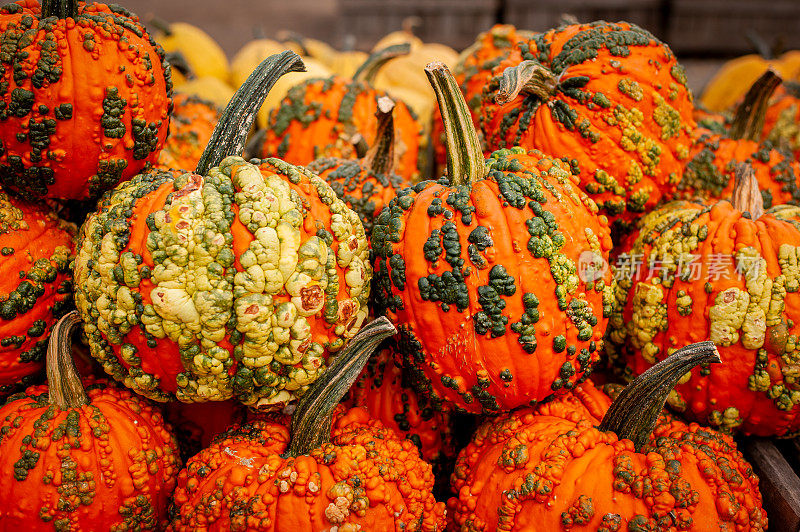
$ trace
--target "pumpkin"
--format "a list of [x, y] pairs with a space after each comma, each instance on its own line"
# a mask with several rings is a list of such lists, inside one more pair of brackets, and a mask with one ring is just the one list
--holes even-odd
[[154, 162], [167, 134], [172, 87], [164, 52], [146, 32], [135, 16], [116, 6], [67, 0], [43, 0], [42, 5], [32, 0], [22, 0], [0, 7], [0, 31], [4, 44], [2, 59], [0, 130], [0, 184], [10, 192], [32, 199], [43, 197], [67, 199], [93, 198], [139, 172], [148, 163]]
[[789, 80], [800, 81], [800, 50], [791, 50], [774, 59], [767, 59], [757, 54], [750, 54], [733, 59], [723, 64], [714, 76], [706, 85], [700, 98], [700, 102], [711, 111], [724, 111], [735, 105], [746, 93], [754, 82], [766, 71], [771, 67], [775, 70], [785, 79]]
[[795, 372], [800, 356], [796, 343], [800, 330], [800, 315], [797, 310], [800, 299], [796, 255], [800, 254], [800, 208], [784, 205], [763, 212], [763, 202], [752, 170], [739, 167], [733, 200], [706, 203], [672, 202], [646, 215], [621, 249], [616, 264], [615, 302], [609, 326], [607, 350], [614, 361], [636, 376], [683, 344], [708, 337], [718, 346], [724, 364], [696, 369], [682, 380], [669, 399], [670, 406], [692, 419], [726, 432], [740, 431], [746, 434], [790, 436], [800, 429], [800, 393]]
[[[371, 79], [383, 63], [407, 52], [407, 47], [400, 46], [387, 49], [372, 55], [352, 79], [335, 76], [322, 79], [307, 80], [291, 88], [279, 106], [270, 112], [267, 128], [259, 155], [263, 157], [278, 157], [293, 164], [306, 165], [319, 158], [330, 157], [356, 159], [360, 156], [352, 142], [358, 133], [369, 145], [375, 144], [377, 102], [386, 93], [372, 88]], [[404, 178], [414, 180], [418, 175], [418, 157], [422, 131], [414, 113], [403, 103], [397, 101], [393, 116], [395, 131], [395, 149], [398, 159], [395, 172]]]
[[[525, 42], [533, 37], [534, 33], [518, 29], [508, 24], [498, 24], [480, 34], [474, 43], [462, 51], [453, 70], [453, 74], [460, 87], [468, 106], [475, 125], [479, 127], [479, 113], [483, 89], [492, 77], [493, 70], [517, 64], [522, 60], [522, 51], [519, 46], [526, 46]], [[446, 166], [446, 149], [443, 123], [437, 107], [433, 113], [432, 140], [435, 163], [438, 171]]]
[[174, 497], [175, 517], [168, 530], [176, 532], [202, 529], [211, 531], [232, 530], [270, 531], [371, 530], [444, 531], [444, 504], [435, 502], [432, 494], [433, 478], [430, 466], [421, 460], [413, 443], [400, 437], [369, 416], [363, 408], [333, 411], [342, 395], [357, 377], [367, 358], [381, 340], [394, 332], [394, 327], [383, 319], [365, 327], [342, 352], [330, 369], [300, 403], [292, 416], [290, 428], [282, 418], [273, 416], [228, 431], [210, 447], [192, 458], [180, 473]]
[[393, 351], [397, 348], [390, 342], [371, 358], [343, 402], [349, 408], [364, 407], [374, 419], [378, 419], [384, 426], [411, 441], [418, 447], [422, 458], [429, 462], [436, 462], [448, 459], [455, 454], [450, 426], [449, 412], [437, 410], [422, 397], [417, 395], [410, 380], [410, 376], [395, 364]]
[[[760, 143], [770, 98], [782, 80], [770, 69], [754, 83], [730, 120], [714, 121], [710, 116], [706, 121], [712, 129], [698, 128], [693, 133], [695, 141], [678, 188], [677, 196], [686, 198], [697, 197], [708, 199], [722, 199], [730, 197], [734, 186], [734, 171], [740, 163], [747, 163], [753, 167], [766, 207], [787, 203], [800, 204], [800, 165], [787, 149], [774, 149], [771, 143]], [[721, 131], [717, 135], [711, 131]]]
[[308, 169], [317, 174], [328, 182], [339, 198], [358, 214], [364, 226], [366, 234], [370, 235], [374, 220], [395, 195], [397, 190], [410, 185], [409, 181], [394, 173], [395, 162], [393, 112], [395, 104], [389, 97], [383, 96], [378, 101], [378, 128], [374, 144], [362, 159], [357, 160], [333, 158], [317, 159], [308, 165]]
[[776, 90], [765, 111], [765, 120], [761, 135], [761, 140], [766, 140], [778, 147], [791, 150], [796, 160], [800, 158], [800, 83], [784, 81]]
[[301, 60], [291, 51], [266, 59], [227, 108], [195, 173], [153, 172], [139, 175], [106, 195], [81, 229], [74, 269], [77, 288], [75, 297], [92, 354], [111, 376], [143, 395], [161, 401], [176, 399], [186, 402], [220, 401], [235, 398], [246, 405], [276, 409], [302, 395], [327, 366], [326, 360], [357, 332], [366, 315], [371, 273], [367, 238], [357, 214], [350, 210], [318, 175], [276, 159], [248, 162], [232, 154], [240, 151], [255, 114], [268, 88], [282, 72], [303, 67]]
[[448, 139], [448, 178], [423, 182], [399, 192], [374, 224], [371, 242], [375, 259], [375, 302], [400, 328], [398, 362], [413, 374], [422, 395], [436, 404], [445, 401], [472, 413], [495, 413], [542, 400], [569, 389], [587, 374], [596, 359], [606, 324], [605, 309], [610, 303], [609, 271], [578, 272], [578, 263], [584, 266], [606, 259], [611, 246], [607, 218], [597, 215], [597, 206], [577, 188], [577, 177], [568, 163], [537, 152], [514, 149], [497, 151], [485, 162], [464, 98], [446, 66], [434, 62], [425, 69], [436, 92]]
[[485, 90], [480, 120], [487, 151], [514, 146], [540, 150], [551, 155], [566, 153], [576, 160], [581, 170], [581, 188], [595, 200], [601, 211], [622, 228], [674, 192], [691, 145], [690, 131], [694, 128], [691, 99], [684, 71], [669, 48], [646, 31], [631, 23], [599, 23], [566, 25], [533, 37], [523, 55], [524, 61], [492, 79]]
[[709, 341], [680, 351], [632, 383], [614, 401], [587, 381], [568, 394], [533, 408], [526, 408], [486, 421], [459, 456], [451, 481], [457, 496], [448, 501], [448, 515], [453, 521], [448, 529], [466, 531], [517, 530], [619, 531], [624, 530], [766, 530], [767, 522], [756, 477], [731, 438], [695, 424], [688, 424], [663, 414], [664, 397], [680, 376], [695, 365], [720, 361]]
[[183, 22], [168, 23], [152, 16], [148, 22], [158, 30], [155, 35], [155, 39], [167, 53], [180, 52], [185, 59], [194, 75], [198, 77], [210, 76], [227, 83], [230, 75], [228, 61], [224, 51], [215, 40], [199, 27]]
[[12, 198], [0, 190], [0, 277], [10, 282], [0, 293], [0, 397], [31, 384], [42, 374], [49, 332], [55, 323], [68, 309], [72, 302], [72, 275], [69, 267], [74, 255], [73, 239], [75, 228], [41, 206]]
[[105, 380], [90, 378], [81, 383], [70, 357], [70, 334], [80, 322], [74, 311], [64, 317], [53, 330], [47, 356], [48, 384], [29, 387], [25, 392], [12, 396], [0, 410], [0, 456], [5, 464], [0, 470], [0, 481], [5, 488], [0, 495], [0, 516], [4, 529], [43, 531], [118, 530], [160, 531], [166, 523], [169, 498], [174, 487], [179, 466], [177, 444], [156, 407], [145, 400]]
[[372, 49], [373, 53], [390, 46], [408, 44], [411, 51], [424, 45], [423, 41], [414, 34], [413, 29], [422, 22], [419, 17], [411, 16], [404, 18], [401, 22], [401, 29], [387, 34], [376, 42]]
[[[231, 63], [231, 79], [234, 85], [238, 87], [243, 83], [258, 64], [268, 57], [288, 49], [297, 53], [302, 53], [302, 47], [290, 42], [282, 43], [269, 39], [261, 38], [252, 40], [243, 46], [234, 56]], [[258, 112], [257, 123], [260, 128], [266, 127], [269, 114], [272, 110], [279, 106], [289, 89], [308, 79], [327, 77], [331, 75], [330, 69], [319, 60], [307, 57], [302, 59], [306, 70], [288, 73], [277, 81], [267, 96], [261, 108]]]
[[214, 129], [220, 118], [220, 111], [214, 103], [190, 94], [176, 93], [174, 99], [174, 107], [171, 115], [169, 133], [164, 147], [160, 153], [156, 166], [160, 168], [192, 169], [196, 167], [212, 135]]

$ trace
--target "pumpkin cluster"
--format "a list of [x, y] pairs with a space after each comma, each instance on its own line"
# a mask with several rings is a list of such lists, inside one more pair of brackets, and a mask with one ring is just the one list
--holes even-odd
[[[367, 50], [343, 50], [290, 31], [251, 40], [230, 60], [209, 34], [187, 23], [139, 18], [119, 6], [70, 0], [20, 0], [0, 8], [0, 259], [0, 398], [1, 521], [4, 527], [43, 530], [453, 531], [530, 530], [766, 530], [772, 497], [762, 497], [756, 470], [737, 445], [752, 436], [790, 438], [800, 434], [800, 108], [790, 54], [769, 64], [753, 63], [741, 91], [709, 89], [696, 104], [683, 68], [668, 45], [632, 22], [568, 22], [542, 32], [497, 24], [461, 52], [414, 36], [412, 20]], [[770, 513], [773, 530], [786, 524]]]

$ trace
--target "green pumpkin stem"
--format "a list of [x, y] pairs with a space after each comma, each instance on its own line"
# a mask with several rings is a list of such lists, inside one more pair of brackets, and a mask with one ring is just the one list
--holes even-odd
[[390, 60], [410, 53], [410, 45], [406, 43], [388, 46], [371, 54], [357, 70], [353, 76], [354, 81], [363, 82], [371, 86], [379, 70]]
[[276, 38], [279, 42], [295, 44], [300, 48], [300, 51], [303, 56], [310, 56], [307, 48], [305, 44], [306, 38], [299, 33], [289, 30], [281, 30], [276, 34]]
[[378, 109], [376, 115], [378, 118], [378, 123], [375, 141], [364, 157], [363, 166], [368, 169], [374, 174], [380, 174], [385, 175], [393, 173], [394, 169], [394, 134], [393, 111], [395, 106], [395, 102], [387, 96], [383, 96], [377, 101]]
[[56, 17], [60, 19], [75, 18], [78, 14], [78, 0], [41, 0], [41, 18]]
[[782, 77], [770, 67], [758, 80], [756, 80], [746, 94], [742, 102], [737, 108], [728, 136], [737, 140], [744, 139], [754, 141], [759, 141], [764, 125], [768, 104], [773, 93], [782, 82]]
[[443, 122], [446, 140], [447, 164], [447, 172], [451, 185], [470, 185], [485, 177], [487, 173], [487, 169], [482, 149], [468, 108], [458, 84], [446, 65], [440, 62], [432, 62], [427, 65], [425, 69], [426, 74], [434, 90]]
[[505, 104], [511, 101], [521, 93], [533, 95], [543, 100], [547, 100], [555, 94], [557, 79], [553, 73], [536, 61], [527, 60], [514, 67], [509, 67], [504, 70], [495, 100], [499, 104]]
[[173, 70], [177, 71], [183, 75], [188, 79], [192, 79], [197, 78], [195, 74], [184, 54], [177, 50], [165, 53], [165, 57], [170, 66]]
[[764, 214], [764, 207], [763, 198], [759, 188], [759, 184], [756, 178], [754, 169], [751, 164], [745, 162], [737, 165], [735, 171], [735, 182], [734, 189], [732, 194], [731, 203], [735, 209], [743, 213], [748, 212], [751, 219], [756, 220]]
[[705, 341], [686, 346], [676, 351], [670, 356], [653, 366], [633, 380], [612, 403], [598, 427], [600, 431], [612, 431], [621, 439], [630, 439], [638, 453], [647, 442], [664, 407], [668, 395], [683, 376], [697, 365], [721, 362], [718, 351], [712, 341]]
[[72, 337], [75, 330], [82, 323], [77, 310], [70, 312], [61, 318], [52, 329], [48, 343], [46, 358], [46, 372], [49, 390], [49, 403], [57, 406], [63, 410], [74, 408], [89, 404], [89, 399], [83, 387], [72, 356]]
[[218, 165], [225, 157], [242, 153], [247, 137], [259, 111], [269, 91], [280, 77], [289, 72], [301, 72], [306, 70], [300, 57], [295, 52], [285, 51], [267, 58], [255, 69], [230, 100], [213, 132], [210, 140], [197, 165], [196, 173], [204, 175], [213, 167]]
[[304, 455], [330, 441], [332, 417], [333, 411], [358, 377], [372, 353], [383, 340], [396, 333], [394, 325], [385, 317], [381, 317], [364, 326], [336, 356], [335, 360], [304, 396], [300, 400], [292, 416], [289, 455], [294, 457]]

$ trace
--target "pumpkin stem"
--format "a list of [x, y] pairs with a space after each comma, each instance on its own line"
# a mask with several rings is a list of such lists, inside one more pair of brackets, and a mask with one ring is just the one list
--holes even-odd
[[756, 220], [764, 214], [763, 198], [759, 188], [759, 184], [756, 178], [754, 169], [751, 164], [745, 162], [737, 165], [735, 171], [735, 180], [734, 189], [732, 194], [731, 203], [735, 209], [741, 212], [749, 212], [751, 219]]
[[385, 317], [381, 317], [364, 326], [336, 356], [335, 360], [304, 396], [300, 400], [292, 416], [289, 455], [294, 457], [304, 455], [330, 441], [332, 414], [335, 408], [358, 377], [372, 353], [383, 340], [396, 333], [394, 325]]
[[390, 60], [410, 53], [410, 45], [406, 43], [388, 46], [371, 54], [352, 76], [355, 81], [363, 82], [369, 85], [373, 85], [374, 79], [380, 69]]
[[656, 364], [634, 379], [613, 402], [597, 428], [602, 431], [613, 431], [619, 438], [632, 440], [638, 453], [649, 439], [668, 396], [680, 378], [696, 366], [701, 364], [722, 362], [713, 341], [705, 341], [686, 346], [676, 351], [670, 356]]
[[302, 35], [296, 32], [289, 30], [281, 30], [276, 35], [277, 40], [282, 43], [287, 43], [296, 44], [300, 49], [302, 56], [310, 56], [307, 48], [305, 44], [306, 38]]
[[447, 155], [447, 172], [451, 185], [470, 185], [485, 177], [487, 173], [487, 169], [481, 146], [470, 113], [459, 86], [447, 66], [440, 62], [432, 62], [427, 65], [425, 69], [426, 74], [435, 92], [443, 122], [446, 139]]
[[765, 120], [766, 112], [770, 98], [782, 81], [781, 76], [774, 70], [770, 68], [750, 87], [742, 102], [737, 108], [728, 136], [736, 140], [745, 139], [755, 141], [760, 139]]
[[49, 389], [49, 403], [57, 406], [63, 410], [74, 408], [89, 404], [89, 399], [83, 387], [72, 357], [72, 335], [81, 322], [78, 310], [73, 310], [61, 318], [52, 329], [48, 343], [46, 358], [46, 372]]
[[78, 14], [78, 0], [41, 0], [41, 18], [56, 17], [60, 19], [75, 18]]
[[285, 51], [269, 57], [259, 64], [233, 96], [224, 111], [197, 165], [196, 174], [205, 175], [209, 169], [217, 165], [227, 156], [241, 154], [252, 125], [255, 121], [257, 114], [269, 91], [280, 77], [289, 72], [304, 72], [305, 67], [300, 57], [295, 52]]
[[350, 137], [349, 142], [355, 149], [357, 158], [361, 159], [365, 157], [369, 150], [369, 146], [361, 133], [357, 132]]
[[375, 141], [373, 145], [367, 152], [363, 161], [363, 166], [374, 174], [382, 174], [384, 175], [392, 173], [394, 169], [394, 135], [393, 110], [395, 106], [395, 102], [387, 96], [380, 97], [377, 102], [378, 108], [376, 115], [378, 118], [378, 124]]
[[160, 32], [165, 36], [172, 36], [172, 31], [170, 27], [170, 23], [163, 19], [149, 12], [145, 17], [147, 23]]
[[171, 68], [179, 72], [188, 79], [194, 79], [196, 76], [184, 54], [177, 50], [165, 53], [165, 57]]
[[536, 96], [543, 100], [547, 100], [555, 94], [557, 79], [553, 73], [536, 61], [527, 60], [514, 67], [508, 67], [503, 72], [499, 89], [495, 97], [495, 102], [502, 105], [511, 101], [521, 93], [525, 93]]

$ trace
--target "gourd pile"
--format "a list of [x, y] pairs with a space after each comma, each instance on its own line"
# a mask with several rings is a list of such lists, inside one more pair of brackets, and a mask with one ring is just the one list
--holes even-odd
[[461, 53], [402, 32], [386, 36], [371, 53], [341, 51], [294, 34], [250, 42], [231, 62], [201, 30], [185, 24], [164, 24], [151, 36], [136, 16], [117, 6], [70, 0], [21, 0], [0, 8], [0, 273], [10, 281], [0, 293], [0, 472], [0, 522], [4, 530], [403, 530], [766, 530], [759, 482], [732, 436], [794, 437], [800, 430], [800, 99], [789, 68], [761, 68], [736, 99], [726, 100], [710, 89], [702, 107], [693, 100], [683, 69], [665, 43], [627, 22], [568, 24], [541, 33], [495, 25]]

